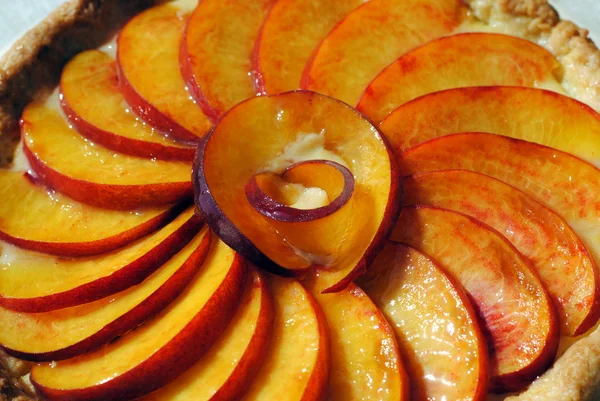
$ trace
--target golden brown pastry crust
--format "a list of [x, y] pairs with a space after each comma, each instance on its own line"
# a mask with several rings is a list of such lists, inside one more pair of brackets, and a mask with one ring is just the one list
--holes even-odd
[[[18, 119], [25, 105], [34, 98], [56, 86], [63, 66], [74, 55], [86, 49], [98, 47], [112, 36], [128, 17], [162, 0], [71, 0], [57, 9], [16, 43], [0, 61], [0, 167], [10, 162], [19, 137]], [[587, 38], [588, 32], [567, 21], [561, 21], [555, 10], [544, 0], [464, 0], [479, 20], [491, 24], [502, 24], [506, 33], [527, 38], [542, 45], [554, 53], [564, 67], [563, 84], [572, 96], [600, 111], [600, 50]], [[600, 399], [600, 328], [573, 345], [557, 360], [553, 366], [520, 395], [507, 397], [506, 401], [583, 401]], [[10, 357], [0, 350], [0, 401], [28, 401], [38, 399], [24, 375], [29, 371], [29, 364]]]
[[464, 0], [470, 7], [477, 18], [486, 23], [494, 25], [501, 25], [506, 33], [526, 38], [543, 46], [553, 53], [564, 67], [564, 73], [562, 83], [571, 96], [589, 105], [600, 112], [600, 50], [588, 37], [588, 31], [578, 27], [570, 21], [561, 20], [555, 10], [548, 4], [547, 0]]

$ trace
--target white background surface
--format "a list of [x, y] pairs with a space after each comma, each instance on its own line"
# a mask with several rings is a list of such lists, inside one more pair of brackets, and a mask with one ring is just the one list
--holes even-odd
[[[38, 23], [53, 9], [66, 0], [0, 0], [0, 57], [10, 46], [15, 40], [21, 36], [29, 29]], [[600, 48], [600, 0], [550, 0], [550, 2], [559, 12], [562, 18], [571, 20], [577, 23], [577, 24], [590, 30], [592, 38]]]

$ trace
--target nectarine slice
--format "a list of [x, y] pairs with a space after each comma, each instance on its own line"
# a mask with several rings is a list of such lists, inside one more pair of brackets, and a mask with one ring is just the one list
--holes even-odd
[[480, 317], [480, 323], [489, 343], [491, 384], [496, 391], [518, 390], [527, 385], [551, 364], [557, 351], [559, 336], [558, 322], [550, 299], [527, 259], [520, 254], [506, 239], [488, 226], [475, 219], [459, 213], [429, 206], [405, 207], [391, 236], [392, 241], [403, 242], [433, 258], [456, 280], [464, 287]]
[[388, 243], [374, 261], [372, 268], [376, 273], [361, 281], [361, 285], [379, 307], [394, 329], [410, 380], [411, 400], [484, 400], [487, 391], [488, 377], [488, 356], [487, 345], [479, 327], [476, 314], [462, 288], [431, 259], [413, 248], [400, 244]]
[[189, 19], [181, 46], [180, 56], [181, 70], [190, 91], [207, 116], [214, 122], [225, 112], [239, 102], [254, 96], [256, 92], [251, 74], [251, 60], [255, 44], [263, 21], [274, 0], [257, 0], [253, 1], [237, 0], [224, 2], [220, 0], [202, 0]]
[[126, 100], [140, 117], [159, 130], [179, 140], [195, 142], [209, 130], [212, 124], [191, 97], [180, 71], [179, 51], [186, 23], [191, 11], [190, 6], [195, 7], [197, 2], [191, 1], [184, 2], [180, 1], [154, 7], [136, 16], [125, 25], [118, 37], [117, 56], [121, 89]]
[[246, 275], [246, 268], [243, 259], [221, 241], [214, 239], [212, 243], [206, 261], [181, 295], [172, 302], [155, 317], [136, 329], [125, 334], [117, 340], [98, 350], [67, 360], [34, 366], [30, 378], [42, 396], [49, 400], [70, 400], [103, 401], [135, 398], [146, 394], [164, 385], [193, 365], [221, 335], [233, 316], [240, 300]]
[[380, 311], [362, 289], [352, 283], [346, 289], [335, 294], [322, 294], [317, 291], [311, 291], [326, 318], [330, 334], [331, 370], [326, 400], [335, 401], [343, 401], [353, 399], [360, 395], [360, 399], [386, 401], [408, 400], [409, 383], [399, 351], [394, 332]]
[[194, 214], [194, 208], [190, 208], [172, 222], [160, 230], [125, 247], [111, 252], [91, 257], [70, 259], [52, 257], [4, 245], [1, 250], [3, 258], [0, 262], [0, 306], [24, 312], [44, 312], [72, 306], [94, 301], [126, 289], [141, 282], [183, 247], [196, 234], [202, 223], [200, 218]]
[[304, 287], [295, 280], [269, 275], [268, 279], [274, 302], [274, 319], [270, 347], [265, 359], [249, 389], [241, 399], [245, 401], [280, 399], [290, 399], [306, 401], [314, 401], [321, 400], [325, 393], [329, 376], [329, 342], [326, 321], [318, 305]]
[[87, 256], [108, 252], [125, 245], [161, 227], [176, 216], [182, 207], [158, 207], [141, 209], [134, 212], [110, 210], [93, 207], [76, 201], [36, 183], [27, 173], [1, 170], [0, 175], [0, 239], [26, 249], [63, 256]]
[[381, 70], [407, 51], [432, 39], [449, 34], [459, 23], [459, 15], [463, 3], [456, 0], [371, 0], [348, 14], [323, 40], [315, 50], [305, 69], [302, 79], [301, 87], [335, 97], [349, 104], [355, 105], [368, 84]]
[[588, 106], [578, 101], [551, 91], [533, 88], [492, 86], [451, 89], [423, 96], [401, 106], [391, 113], [380, 125], [396, 152], [400, 152], [408, 148], [437, 137], [458, 132], [487, 132], [516, 138], [534, 142], [573, 154], [596, 165], [600, 164], [600, 115]]
[[[313, 264], [324, 273], [319, 275], [320, 289], [328, 291], [338, 291], [363, 272], [381, 246], [398, 213], [399, 182], [396, 178], [394, 165], [385, 140], [371, 124], [353, 109], [339, 101], [313, 92], [297, 91], [278, 95], [252, 98], [236, 106], [221, 119], [199, 149], [195, 163], [193, 177], [197, 205], [210, 226], [227, 243], [259, 266], [301, 273]], [[348, 177], [328, 161], [320, 162], [314, 159], [329, 159], [352, 173], [354, 181], [352, 196], [335, 212], [326, 207], [320, 211], [318, 206], [302, 210], [295, 204], [286, 205], [302, 216], [313, 215], [307, 219], [293, 219], [286, 221], [267, 214], [263, 208], [252, 206], [244, 187], [253, 180], [261, 180], [258, 186], [269, 195], [275, 196], [269, 188], [269, 180], [261, 181], [265, 174], [279, 175], [284, 183], [299, 186], [305, 193], [310, 189], [328, 193], [332, 198], [325, 197], [325, 207], [342, 192]]]
[[183, 374], [167, 385], [141, 399], [145, 401], [230, 400], [240, 399], [248, 388], [256, 374], [259, 370], [266, 355], [269, 350], [273, 318], [273, 302], [264, 279], [257, 270], [252, 270], [251, 275], [251, 283], [247, 287], [234, 317], [224, 333], [205, 356]]
[[[23, 359], [38, 361], [47, 361], [67, 359], [95, 349], [136, 327], [163, 309], [181, 293], [197, 272], [207, 254], [210, 244], [210, 232], [205, 228], [200, 234], [141, 284], [129, 288], [115, 295], [87, 304], [45, 313], [22, 313], [0, 308], [0, 324], [6, 327], [0, 333], [0, 345], [10, 354]], [[36, 285], [37, 281], [30, 284]]]
[[[523, 191], [551, 209], [566, 221], [583, 242], [596, 261], [600, 260], [600, 240], [597, 228], [600, 221], [600, 170], [578, 158], [555, 149], [524, 141], [490, 134], [476, 133], [464, 133], [441, 137], [410, 149], [401, 155], [400, 165], [405, 174], [450, 169], [465, 169], [479, 172], [498, 179]], [[596, 305], [582, 304], [581, 309], [597, 309]]]
[[47, 185], [81, 202], [96, 206], [112, 209], [129, 209], [173, 203], [191, 196], [190, 164], [183, 162], [150, 160], [116, 153], [85, 139], [67, 125], [58, 112], [40, 103], [31, 103], [24, 110], [21, 121], [24, 151], [33, 169]]
[[413, 99], [426, 94], [446, 89], [471, 86], [502, 85], [535, 86], [553, 83], [556, 87], [561, 88], [553, 75], [561, 66], [550, 52], [528, 40], [502, 34], [484, 33], [462, 33], [434, 40], [403, 55], [383, 70], [369, 85], [356, 107], [374, 122], [378, 123], [397, 107]]
[[253, 56], [253, 67], [258, 91], [270, 94], [280, 93], [299, 88], [302, 72], [312, 52], [319, 43], [340, 20], [356, 7], [362, 4], [363, 0], [343, 0], [339, 1], [319, 0], [278, 0], [272, 7], [263, 23]]
[[464, 170], [447, 170], [413, 175], [404, 179], [405, 190], [404, 205], [423, 204], [454, 210], [471, 216], [491, 226], [502, 234], [525, 256], [530, 260], [553, 301], [561, 324], [562, 335], [574, 336], [584, 333], [594, 325], [600, 315], [600, 285], [596, 265], [584, 245], [566, 222], [554, 212], [521, 191], [496, 179], [477, 173]]
[[79, 54], [66, 65], [61, 76], [60, 89], [60, 99], [62, 108], [69, 120], [80, 133], [96, 143], [121, 153], [142, 157], [166, 160], [192, 160], [194, 152], [194, 148], [181, 145], [161, 134], [143, 122], [124, 105], [125, 100], [121, 92], [118, 81], [116, 61], [108, 55], [98, 50], [89, 50]]

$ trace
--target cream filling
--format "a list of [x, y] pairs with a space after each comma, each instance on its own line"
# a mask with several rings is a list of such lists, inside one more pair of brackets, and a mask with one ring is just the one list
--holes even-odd
[[298, 162], [314, 160], [330, 160], [347, 167], [346, 162], [335, 153], [325, 148], [325, 129], [318, 133], [299, 133], [294, 141], [287, 144], [281, 152], [258, 171], [258, 173], [269, 172], [277, 174], [281, 174], [290, 166]]
[[[282, 152], [270, 161], [259, 171], [260, 173], [269, 172], [277, 174], [282, 174], [288, 167], [299, 162], [314, 160], [327, 160], [334, 161], [342, 165], [347, 167], [345, 161], [333, 152], [325, 148], [325, 131], [323, 130], [319, 133], [299, 133], [296, 140], [286, 145]], [[286, 185], [286, 190], [295, 192], [296, 201], [288, 206], [306, 210], [325, 206], [330, 203], [327, 193], [323, 189], [315, 187], [306, 187], [301, 184], [295, 183], [291, 183]]]

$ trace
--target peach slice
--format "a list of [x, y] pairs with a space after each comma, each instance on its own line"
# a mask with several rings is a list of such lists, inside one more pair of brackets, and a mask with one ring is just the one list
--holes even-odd
[[560, 68], [560, 64], [549, 51], [527, 40], [507, 35], [487, 33], [463, 33], [437, 39], [407, 53], [385, 68], [369, 85], [359, 101], [357, 109], [378, 124], [393, 110], [404, 103], [423, 95], [445, 89], [472, 86], [501, 85], [535, 86], [553, 82], [559, 87], [553, 74]]
[[92, 303], [49, 312], [32, 314], [16, 312], [0, 308], [0, 322], [5, 328], [0, 333], [0, 344], [8, 354], [24, 359], [36, 361], [47, 361], [67, 359], [95, 349], [134, 328], [159, 312], [177, 297], [194, 277], [207, 254], [210, 243], [210, 233], [205, 228], [200, 234], [140, 285], [133, 286], [113, 296], [104, 298]]
[[81, 202], [96, 206], [112, 209], [130, 209], [174, 203], [191, 196], [190, 165], [183, 162], [150, 160], [116, 153], [86, 140], [70, 128], [57, 112], [39, 103], [31, 103], [24, 110], [21, 121], [24, 151], [33, 169], [47, 185]]
[[263, 21], [274, 0], [258, 0], [254, 1], [236, 0], [225, 2], [218, 0], [202, 0], [189, 19], [181, 45], [180, 56], [181, 71], [188, 84], [188, 88], [207, 116], [215, 123], [223, 113], [236, 104], [255, 95], [251, 61], [255, 44]]
[[363, 3], [363, 0], [343, 0], [339, 1], [319, 0], [278, 0], [271, 8], [263, 24], [257, 41], [253, 58], [253, 68], [256, 79], [257, 90], [264, 93], [273, 94], [298, 89], [303, 70], [313, 50], [319, 43], [339, 21], [351, 11]]
[[588, 106], [578, 101], [554, 92], [533, 88], [492, 86], [451, 89], [423, 96], [401, 106], [391, 113], [380, 125], [396, 152], [400, 152], [408, 148], [437, 137], [458, 132], [488, 132], [534, 142], [573, 154], [596, 165], [600, 164], [600, 115]]
[[457, 26], [462, 3], [457, 0], [372, 0], [349, 13], [323, 40], [315, 50], [304, 71], [301, 86], [339, 99], [349, 104], [356, 104], [368, 84], [381, 70], [407, 51], [432, 39], [449, 34]]
[[108, 252], [125, 245], [159, 228], [174, 218], [181, 209], [179, 206], [147, 208], [131, 212], [102, 209], [83, 204], [39, 185], [27, 173], [0, 170], [0, 239], [26, 249], [63, 256], [87, 256]]
[[188, 285], [183, 293], [157, 315], [142, 326], [125, 334], [117, 340], [98, 350], [67, 360], [34, 366], [30, 378], [40, 394], [48, 400], [68, 400], [105, 401], [135, 398], [146, 394], [164, 385], [185, 371], [207, 352], [213, 343], [221, 336], [234, 314], [242, 294], [246, 275], [246, 269], [243, 259], [221, 241], [213, 240], [206, 260], [197, 275]]
[[127, 101], [141, 118], [159, 130], [179, 140], [197, 142], [199, 138], [205, 135], [212, 125], [200, 108], [191, 97], [180, 71], [179, 49], [190, 11], [185, 3], [179, 2], [175, 4], [167, 4], [154, 7], [138, 15], [128, 22], [121, 31], [118, 38], [117, 56], [121, 89]]
[[162, 229], [123, 248], [107, 253], [86, 258], [67, 259], [48, 256], [3, 245], [0, 263], [0, 306], [24, 312], [45, 312], [94, 301], [126, 289], [141, 282], [187, 244], [197, 232], [203, 221], [195, 214], [192, 207]]
[[183, 374], [166, 386], [142, 398], [143, 401], [184, 401], [192, 399], [197, 400], [235, 400], [240, 399], [248, 388], [259, 369], [269, 349], [273, 316], [273, 303], [265, 280], [256, 270], [252, 270], [252, 283], [247, 287], [235, 315], [227, 329], [206, 355]]
[[427, 206], [405, 207], [391, 237], [393, 241], [402, 242], [432, 257], [456, 280], [465, 288], [479, 315], [483, 331], [489, 341], [491, 384], [495, 391], [519, 390], [528, 384], [551, 364], [557, 351], [559, 337], [558, 322], [550, 299], [528, 261], [503, 237], [488, 226], [470, 217], [451, 211]]
[[361, 280], [361, 285], [385, 315], [395, 331], [410, 379], [412, 400], [485, 400], [488, 381], [488, 356], [487, 345], [477, 322], [477, 317], [465, 293], [436, 263], [425, 255], [412, 248], [399, 244], [388, 243], [374, 261], [372, 269], [379, 274], [369, 275], [369, 279]]
[[[600, 237], [597, 229], [600, 217], [600, 171], [595, 167], [572, 155], [542, 145], [496, 135], [479, 133], [463, 133], [438, 138], [406, 151], [401, 158], [402, 168], [406, 174], [449, 169], [465, 169], [479, 172], [498, 179], [515, 187], [532, 196], [564, 219], [583, 242], [596, 260], [600, 260]], [[590, 305], [582, 305], [582, 308], [596, 308]]]
[[155, 158], [163, 160], [193, 160], [194, 148], [182, 146], [139, 121], [140, 120], [123, 105], [125, 101], [118, 84], [116, 61], [108, 55], [97, 50], [89, 50], [79, 54], [68, 63], [62, 73], [60, 85], [60, 98], [62, 108], [69, 120], [78, 131], [92, 141], [118, 152], [146, 158]]
[[359, 287], [352, 283], [344, 290], [335, 294], [321, 294], [313, 289], [311, 283], [308, 283], [311, 292], [326, 317], [331, 339], [331, 375], [329, 380], [327, 400], [333, 401], [354, 399], [359, 395], [362, 400], [408, 400], [409, 382], [400, 355], [394, 332], [380, 311], [366, 294]]
[[[370, 123], [353, 109], [339, 101], [313, 92], [297, 91], [276, 95], [249, 99], [228, 112], [219, 122], [198, 151], [193, 174], [196, 202], [207, 222], [224, 241], [259, 266], [282, 272], [303, 273], [313, 264], [327, 274], [319, 275], [320, 289], [327, 291], [338, 291], [363, 272], [383, 243], [398, 214], [400, 184], [385, 140]], [[298, 218], [286, 221], [264, 213], [269, 206], [254, 208], [246, 194], [246, 184], [252, 186], [252, 179], [268, 195], [276, 196], [269, 187], [277, 188], [276, 184], [269, 184], [269, 177], [278, 176], [287, 169], [280, 179], [285, 184], [325, 192], [331, 196], [326, 205], [339, 195], [347, 200], [337, 211], [330, 213], [333, 206], [322, 209], [301, 210], [294, 204], [286, 204], [300, 216], [312, 215], [309, 219]], [[352, 195], [348, 200], [342, 192], [347, 191], [344, 170], [352, 171], [354, 183]], [[326, 158], [342, 165], [343, 169], [333, 168], [331, 162], [314, 160]], [[304, 161], [294, 168], [289, 166]]]
[[500, 232], [525, 256], [531, 260], [536, 271], [554, 303], [561, 325], [562, 334], [572, 336], [582, 334], [594, 325], [600, 316], [600, 285], [596, 265], [584, 245], [567, 223], [554, 212], [519, 190], [493, 178], [480, 174], [463, 170], [447, 170], [434, 172], [416, 174], [404, 180], [405, 190], [404, 205], [423, 204], [454, 210], [471, 216], [487, 224]]
[[329, 377], [329, 366], [330, 362], [328, 333], [325, 319], [318, 305], [304, 287], [295, 280], [269, 275], [268, 280], [274, 301], [274, 318], [270, 348], [265, 359], [248, 391], [240, 399], [244, 401], [261, 400], [290, 399], [306, 401], [314, 401], [323, 399]]

